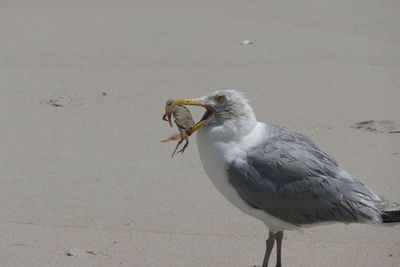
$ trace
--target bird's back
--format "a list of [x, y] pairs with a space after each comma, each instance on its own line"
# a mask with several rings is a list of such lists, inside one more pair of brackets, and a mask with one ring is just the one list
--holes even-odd
[[381, 221], [381, 213], [376, 205], [380, 201], [379, 197], [357, 179], [340, 167], [336, 162], [305, 136], [281, 127], [273, 125], [267, 125], [267, 133], [262, 143], [246, 151], [245, 155], [228, 163], [227, 170], [229, 181], [237, 191], [242, 199], [255, 208], [262, 210], [282, 220], [298, 225], [336, 221], [345, 222], [371, 222], [376, 223]]

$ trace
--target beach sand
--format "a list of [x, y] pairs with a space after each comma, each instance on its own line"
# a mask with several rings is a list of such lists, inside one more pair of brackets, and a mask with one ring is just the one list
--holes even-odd
[[[400, 122], [400, 3], [396, 1], [311, 1], [189, 1], [185, 0], [141, 1], [12, 1], [2, 0], [0, 4], [0, 115], [1, 128], [0, 209], [0, 266], [252, 266], [261, 264], [267, 232], [263, 224], [236, 209], [217, 192], [202, 169], [194, 137], [184, 155], [170, 156], [175, 144], [159, 141], [176, 131], [161, 120], [165, 100], [172, 97], [198, 97], [219, 89], [240, 89], [249, 98], [259, 120], [286, 126], [309, 136], [344, 167], [380, 194], [393, 201], [400, 201], [400, 134], [352, 128], [352, 124], [368, 120]], [[304, 233], [288, 232], [284, 236], [283, 266], [400, 266], [400, 228], [337, 224], [306, 229]]]

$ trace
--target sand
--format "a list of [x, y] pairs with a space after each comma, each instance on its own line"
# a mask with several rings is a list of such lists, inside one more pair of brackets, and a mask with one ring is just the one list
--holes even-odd
[[[161, 118], [165, 100], [171, 97], [198, 97], [218, 89], [240, 89], [248, 96], [259, 120], [283, 125], [308, 135], [347, 169], [389, 200], [400, 201], [400, 134], [356, 129], [349, 126], [362, 121], [393, 121], [397, 126], [400, 120], [400, 5], [398, 1], [311, 1], [190, 1], [186, 0], [140, 1], [30, 1], [2, 0], [0, 4], [0, 117], [1, 126], [0, 211], [0, 266], [252, 266], [261, 263], [267, 232], [262, 223], [241, 213], [225, 200], [214, 188], [202, 170], [194, 138], [183, 156], [170, 157], [174, 144], [158, 141], [174, 132]], [[284, 266], [400, 266], [400, 228], [383, 228], [360, 225], [331, 225], [308, 229], [303, 233], [287, 232], [284, 241]]]

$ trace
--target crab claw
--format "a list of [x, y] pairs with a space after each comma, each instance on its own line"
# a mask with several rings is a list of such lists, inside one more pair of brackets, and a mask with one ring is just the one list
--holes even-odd
[[172, 109], [171, 104], [172, 104], [174, 100], [173, 99], [169, 99], [169, 101], [168, 99], [165, 105], [165, 114], [163, 115], [163, 119], [164, 121], [168, 121], [171, 127], [173, 127], [171, 119], [172, 113]]
[[170, 113], [165, 113], [162, 118], [164, 121], [168, 121], [171, 127], [173, 127], [171, 119], [172, 114]]

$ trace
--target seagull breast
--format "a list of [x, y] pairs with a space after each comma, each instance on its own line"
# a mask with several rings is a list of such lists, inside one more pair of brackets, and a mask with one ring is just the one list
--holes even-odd
[[227, 167], [232, 160], [245, 159], [246, 155], [246, 151], [261, 144], [268, 130], [265, 124], [258, 122], [254, 123], [250, 122], [235, 123], [237, 124], [227, 124], [205, 127], [199, 130], [197, 136], [197, 142], [199, 154], [204, 170], [217, 190], [233, 205], [246, 214], [254, 217], [262, 221], [270, 230], [277, 231], [284, 229], [299, 230], [297, 226], [281, 220], [269, 214], [264, 211], [251, 206], [241, 198], [239, 194], [229, 181], [227, 171]]

